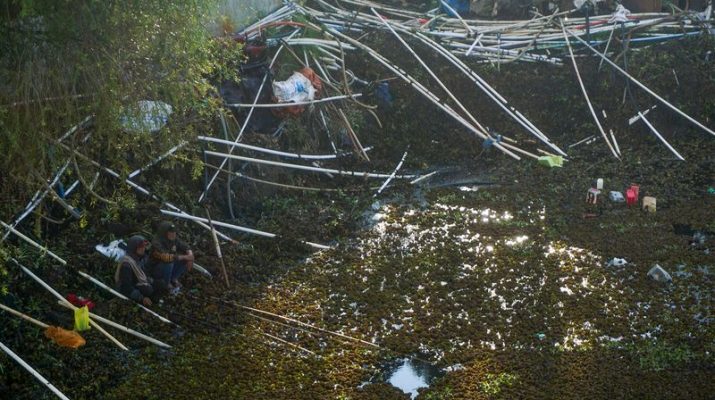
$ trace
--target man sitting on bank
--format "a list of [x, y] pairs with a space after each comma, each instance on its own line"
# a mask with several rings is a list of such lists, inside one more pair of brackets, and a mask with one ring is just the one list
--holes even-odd
[[151, 269], [154, 279], [159, 280], [165, 283], [166, 289], [176, 294], [181, 286], [179, 280], [184, 273], [192, 269], [194, 257], [192, 252], [186, 243], [178, 239], [177, 236], [175, 225], [168, 221], [163, 221], [159, 225], [157, 233], [152, 242], [151, 261], [152, 265]]
[[115, 283], [119, 292], [133, 300], [149, 307], [152, 303], [150, 297], [155, 293], [154, 289], [152, 279], [145, 274], [145, 266], [147, 259], [145, 252], [148, 241], [143, 236], [135, 235], [128, 240], [126, 253], [119, 263], [115, 272]]

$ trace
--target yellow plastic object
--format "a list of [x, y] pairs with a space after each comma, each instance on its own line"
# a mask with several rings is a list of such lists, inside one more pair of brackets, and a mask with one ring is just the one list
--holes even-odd
[[45, 336], [52, 340], [57, 344], [61, 346], [75, 349], [87, 344], [84, 338], [76, 332], [63, 329], [59, 327], [50, 326], [45, 329]]
[[538, 160], [539, 164], [550, 167], [550, 168], [557, 167], [562, 167], [563, 165], [563, 157], [561, 156], [542, 156], [538, 158]]
[[89, 311], [87, 306], [83, 306], [74, 310], [75, 330], [79, 332], [91, 329], [90, 328], [89, 317]]
[[642, 201], [642, 207], [644, 211], [655, 212], [656, 212], [656, 199], [655, 197], [645, 196]]

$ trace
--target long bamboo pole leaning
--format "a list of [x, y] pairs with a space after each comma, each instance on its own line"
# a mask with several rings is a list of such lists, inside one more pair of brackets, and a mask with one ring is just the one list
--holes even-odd
[[[313, 172], [330, 173], [338, 175], [363, 178], [384, 179], [389, 178], [389, 174], [349, 171], [317, 167], [303, 165], [286, 163], [268, 160], [246, 157], [229, 154], [210, 151], [206, 151], [205, 154], [220, 157], [227, 157], [238, 160], [252, 163], [269, 165], [274, 166]], [[413, 179], [419, 176], [409, 174], [407, 175], [399, 175], [395, 178], [404, 179]]]
[[565, 29], [567, 33], [577, 39], [582, 44], [604, 60], [616, 70], [642, 89], [665, 105], [695, 125], [714, 136], [715, 136], [715, 132], [686, 113], [682, 111], [670, 103], [636, 79], [633, 77], [603, 54], [591, 46], [584, 40], [569, 30]]
[[0, 304], [0, 309], [12, 314], [20, 318], [36, 325], [42, 328], [48, 328], [50, 325], [44, 323], [25, 314], [11, 308], [1, 303]]
[[[213, 225], [227, 228], [259, 236], [270, 238], [275, 238], [279, 235], [267, 232], [226, 223], [219, 221], [212, 221]], [[185, 214], [179, 213], [161, 209], [161, 213], [167, 215], [183, 219], [191, 220], [195, 220], [203, 222], [208, 222], [208, 219]], [[332, 247], [312, 242], [297, 240], [300, 242], [314, 248], [321, 250], [329, 249]]]
[[[29, 276], [37, 282], [42, 286], [54, 296], [63, 304], [69, 307], [73, 310], [77, 308], [68, 301], [54, 289], [37, 276], [31, 271], [12, 257], [11, 260], [25, 272]], [[95, 328], [121, 349], [125, 351], [129, 350], [128, 348], [113, 336], [107, 332], [98, 324], [90, 318], [89, 322], [91, 326]]]
[[0, 343], [0, 348], [13, 359], [25, 369], [29, 372], [39, 381], [45, 386], [49, 389], [59, 398], [65, 400], [69, 400], [69, 398], [65, 395], [51, 383], [38, 372], [15, 353], [1, 342]]
[[[321, 160], [336, 159], [338, 158], [353, 155], [349, 152], [340, 153], [336, 154], [318, 155], [294, 153], [285, 152], [241, 143], [237, 143], [230, 141], [212, 137], [204, 136], [197, 136], [198, 140], [203, 141], [216, 143], [264, 153], [288, 158], [292, 158], [308, 160]], [[373, 150], [372, 146], [364, 148], [365, 151]]]
[[380, 187], [374, 195], [373, 197], [377, 197], [387, 186], [394, 178], [396, 174], [402, 166], [407, 156], [408, 152], [407, 150], [406, 150], [403, 155], [396, 167], [390, 175]]
[[658, 139], [662, 141], [667, 148], [681, 161], [685, 161], [684, 157], [677, 152], [662, 136], [655, 128], [646, 118], [641, 112], [638, 112], [640, 118], [654, 134]]
[[593, 107], [590, 101], [588, 94], [581, 78], [570, 42], [569, 38], [566, 32], [565, 27], [562, 21], [560, 21], [561, 28], [562, 28], [565, 41], [569, 52], [576, 76], [589, 109], [594, 120], [604, 140], [615, 158], [620, 160], [620, 157], [609, 140]]
[[[138, 338], [142, 339], [163, 348], [171, 348], [171, 346], [163, 342], [141, 333], [122, 325], [112, 321], [105, 318], [89, 312], [90, 322], [92, 318]], [[62, 301], [58, 301], [58, 304], [67, 308], [75, 310], [77, 308], [71, 304], [67, 302]]]
[[41, 245], [36, 242], [9, 225], [2, 221], [0, 221], [0, 224], [21, 239], [36, 248], [40, 250], [43, 254], [47, 254], [54, 259], [63, 265], [67, 265], [67, 262], [56, 254], [48, 249], [48, 248]]

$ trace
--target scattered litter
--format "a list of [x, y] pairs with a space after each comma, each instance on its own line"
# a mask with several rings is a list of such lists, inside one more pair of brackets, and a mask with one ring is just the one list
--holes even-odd
[[660, 265], [656, 264], [648, 271], [647, 276], [657, 282], [671, 282], [672, 278], [670, 274], [664, 269]]
[[316, 89], [308, 78], [300, 72], [294, 72], [294, 74], [285, 81], [273, 81], [273, 91], [277, 101], [282, 103], [291, 102], [303, 102], [315, 100]]
[[656, 197], [646, 196], [643, 199], [642, 206], [643, 211], [656, 212]]
[[555, 167], [562, 167], [563, 165], [563, 157], [561, 156], [540, 156], [538, 159], [539, 164], [542, 165], [552, 168]]
[[106, 246], [100, 245], [102, 244], [97, 244], [95, 247], [96, 250], [106, 257], [118, 261], [127, 253], [124, 249], [126, 247], [126, 243], [123, 240], [119, 239], [111, 242]]
[[544, 340], [546, 337], [547, 336], [543, 333], [538, 333], [534, 336], [540, 340]]
[[95, 305], [91, 300], [77, 295], [73, 293], [69, 293], [66, 297], [66, 300], [70, 302], [72, 304], [77, 307], [82, 307], [87, 306], [88, 310], [90, 311], [94, 309]]
[[622, 193], [617, 191], [612, 191], [609, 193], [609, 197], [611, 201], [616, 202], [625, 202], [625, 199]]
[[629, 263], [624, 259], [622, 258], [612, 258], [607, 264], [608, 267], [617, 267], [624, 266]]
[[120, 117], [120, 123], [125, 131], [133, 133], [149, 132], [153, 133], [157, 132], [168, 123], [169, 116], [172, 114], [172, 106], [166, 103], [159, 101], [153, 101], [143, 100], [137, 102], [136, 106], [130, 108], [124, 115]]
[[598, 195], [602, 192], [596, 188], [593, 187], [589, 189], [587, 193], [586, 202], [590, 204], [597, 204]]
[[90, 329], [89, 310], [87, 306], [83, 306], [74, 310], [74, 330], [78, 332], [85, 331]]

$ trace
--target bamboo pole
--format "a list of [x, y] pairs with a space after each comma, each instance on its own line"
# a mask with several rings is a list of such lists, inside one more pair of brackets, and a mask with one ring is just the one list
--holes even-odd
[[0, 309], [1, 309], [14, 315], [18, 317], [34, 324], [42, 328], [48, 328], [50, 325], [44, 323], [31, 317], [30, 316], [15, 310], [1, 303], [0, 304]]
[[69, 400], [69, 398], [65, 395], [38, 372], [28, 364], [21, 358], [10, 349], [1, 342], [0, 343], [0, 349], [1, 349], [35, 377], [38, 380], [55, 394], [58, 398], [65, 400]]
[[685, 159], [669, 144], [655, 128], [646, 118], [640, 111], [639, 116], [642, 121], [646, 124], [655, 135], [659, 139], [663, 142], [666, 147], [681, 161], [685, 161]]
[[594, 53], [603, 59], [615, 69], [626, 77], [635, 84], [668, 107], [698, 127], [715, 136], [715, 132], [690, 116], [673, 105], [651, 90], [646, 86], [637, 80], [616, 64], [572, 32], [567, 29], [564, 30], [575, 38]]
[[[276, 238], [278, 235], [271, 233], [226, 223], [218, 221], [213, 221], [212, 225], [224, 227], [235, 230], [269, 238]], [[178, 218], [208, 222], [207, 219], [186, 214], [178, 213], [161, 209], [161, 213], [166, 215], [173, 216]], [[320, 244], [298, 240], [302, 243], [314, 248], [323, 250], [326, 249], [330, 249], [331, 247]]]
[[392, 180], [395, 176], [396, 174], [402, 166], [405, 160], [408, 153], [406, 149], [400, 161], [396, 167], [390, 175], [385, 181], [375, 194], [373, 197], [377, 197], [387, 186]]
[[263, 335], [279, 342], [290, 346], [306, 352], [311, 354], [314, 356], [319, 357], [316, 353], [312, 351], [298, 345], [289, 342], [285, 340], [269, 334], [264, 332], [258, 332]]
[[288, 321], [325, 333], [337, 336], [346, 339], [367, 345], [376, 348], [380, 348], [380, 346], [370, 342], [352, 337], [336, 332], [314, 326], [300, 321], [292, 318], [269, 312], [246, 306], [241, 305], [233, 302], [229, 302], [243, 309], [268, 315]]
[[340, 95], [319, 99], [309, 101], [299, 102], [270, 103], [260, 104], [234, 103], [225, 105], [229, 107], [242, 108], [250, 107], [255, 108], [282, 108], [298, 106], [305, 106], [341, 100], [348, 99], [353, 99], [357, 98], [362, 97], [362, 93], [357, 93], [349, 95]]
[[127, 177], [130, 179], [138, 175], [147, 169], [155, 165], [167, 157], [171, 155], [189, 143], [187, 141], [183, 141], [178, 144], [163, 154], [156, 158], [146, 165], [130, 173]]
[[216, 233], [210, 214], [208, 207], [205, 207], [206, 212], [209, 226], [212, 228], [211, 233], [212, 239], [214, 243], [215, 247], [216, 253], [221, 263], [223, 273], [227, 287], [228, 289], [230, 286], [229, 278], [228, 276], [224, 260], [223, 259], [221, 248]]
[[[240, 148], [288, 158], [292, 158], [308, 160], [319, 160], [334, 159], [345, 156], [353, 154], [348, 152], [336, 154], [318, 155], [309, 155], [305, 154], [284, 152], [266, 148], [244, 144], [207, 136], [198, 136], [198, 139], [202, 141], [217, 143]], [[369, 151], [374, 148], [371, 146], [365, 148], [364, 151]]]
[[67, 262], [56, 254], [49, 250], [15, 229], [4, 222], [0, 220], [0, 225], [1, 225], [20, 238], [34, 247], [49, 255], [57, 261], [63, 265], [67, 265]]
[[[101, 322], [134, 336], [149, 342], [163, 348], [171, 348], [171, 346], [165, 343], [129, 328], [97, 315], [90, 312], [89, 316]], [[61, 301], [58, 301], [58, 304], [70, 309], [77, 309], [69, 303]]]
[[[389, 177], [389, 174], [371, 173], [365, 172], [347, 171], [309, 166], [294, 164], [280, 162], [268, 160], [251, 158], [229, 154], [210, 151], [206, 151], [205, 154], [221, 157], [227, 157], [238, 160], [252, 163], [269, 165], [313, 172], [330, 173], [339, 175], [365, 178], [384, 179]], [[400, 175], [396, 178], [405, 179], [413, 179], [419, 176], [415, 175]]]
[[593, 107], [591, 103], [587, 92], [580, 75], [573, 52], [568, 35], [567, 35], [565, 27], [562, 21], [560, 22], [564, 37], [566, 42], [577, 79], [580, 85], [583, 94], [592, 116], [605, 142], [606, 142], [614, 157], [620, 160], [620, 157], [613, 147], [608, 138]]
[[617, 141], [616, 140], [614, 133], [612, 129], [609, 129], [609, 132], [616, 150], [617, 151], [620, 156], [621, 154], [621, 152]]
[[101, 288], [106, 290], [113, 295], [121, 299], [128, 301], [137, 305], [138, 307], [161, 320], [163, 322], [179, 326], [167, 318], [166, 318], [148, 308], [141, 304], [133, 302], [133, 301], [124, 295], [118, 292], [102, 282], [88, 274], [77, 269], [77, 273], [81, 276], [85, 278]]
[[[46, 283], [40, 278], [33, 273], [27, 268], [21, 264], [16, 260], [17, 259], [12, 258], [10, 259], [17, 265], [28, 275], [42, 286], [58, 299], [61, 303], [67, 306], [73, 310], [77, 308], [68, 301], [61, 295]], [[129, 349], [105, 330], [101, 326], [91, 319], [89, 321], [91, 326], [97, 329], [101, 333], [109, 339], [116, 345], [123, 350], [128, 351]]]

